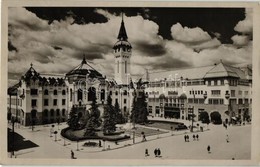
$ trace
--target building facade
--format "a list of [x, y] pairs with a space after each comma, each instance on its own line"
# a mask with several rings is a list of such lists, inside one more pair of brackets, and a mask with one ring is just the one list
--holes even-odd
[[185, 69], [178, 69], [171, 71], [148, 73], [146, 78], [149, 78], [149, 84], [146, 90], [148, 94], [148, 109], [150, 115], [158, 117], [167, 117], [181, 119], [190, 120], [193, 114], [195, 114], [195, 120], [199, 120], [200, 112], [206, 111], [209, 115], [215, 111], [221, 114], [222, 121], [228, 122], [232, 120], [244, 120], [245, 115], [251, 115], [252, 93], [252, 70], [249, 66], [245, 67], [235, 67], [225, 64], [221, 61], [220, 63], [213, 66], [201, 67]]

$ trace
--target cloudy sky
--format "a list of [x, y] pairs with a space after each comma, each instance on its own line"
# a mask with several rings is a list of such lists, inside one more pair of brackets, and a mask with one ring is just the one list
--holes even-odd
[[131, 60], [132, 65], [131, 70], [132, 75], [137, 76], [141, 75], [145, 73], [145, 68], [152, 70], [166, 70], [174, 68], [191, 67], [212, 65], [219, 62], [220, 59], [229, 64], [252, 63], [252, 32], [253, 26], [251, 9], [237, 8], [63, 8], [57, 8], [36, 7], [32, 8], [9, 8], [8, 19], [8, 65], [9, 81], [17, 80], [30, 66], [32, 62], [34, 67], [39, 73], [66, 73], [79, 64], [85, 54], [88, 61], [99, 71], [109, 77], [113, 77], [114, 58], [112, 47], [116, 43], [121, 20], [121, 12], [124, 11], [124, 19], [129, 42], [132, 44], [133, 48]]

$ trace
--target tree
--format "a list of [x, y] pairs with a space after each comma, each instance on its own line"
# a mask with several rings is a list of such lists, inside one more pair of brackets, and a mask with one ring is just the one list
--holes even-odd
[[199, 120], [203, 122], [201, 123], [209, 123], [210, 122], [209, 117], [209, 116], [208, 112], [204, 111], [200, 112], [199, 116]]
[[149, 115], [147, 108], [146, 96], [144, 90], [138, 90], [138, 95], [140, 96], [137, 96], [137, 93], [135, 93], [133, 102], [133, 106], [131, 114], [131, 121], [135, 123], [141, 123], [143, 124], [147, 122], [148, 120], [147, 116]]
[[89, 110], [91, 110], [90, 114], [89, 119], [86, 125], [86, 131], [85, 135], [90, 136], [92, 136], [96, 134], [95, 131], [99, 126], [100, 128], [101, 123], [100, 114], [100, 110], [99, 112], [98, 106], [96, 101], [96, 97], [94, 97], [91, 105], [91, 109]]
[[213, 123], [214, 124], [222, 124], [221, 114], [219, 112], [215, 111], [210, 114], [211, 120]]
[[110, 94], [107, 99], [107, 103], [104, 107], [104, 112], [103, 119], [104, 117], [103, 128], [103, 132], [106, 133], [110, 133], [115, 131], [116, 129], [116, 115], [114, 107], [112, 105], [112, 100], [110, 96]]
[[125, 119], [121, 111], [117, 100], [115, 103], [114, 109], [115, 109], [116, 123], [119, 124], [125, 123], [126, 120]]
[[67, 122], [67, 123], [70, 128], [70, 129], [74, 130], [78, 129], [79, 125], [79, 118], [77, 112], [77, 108], [73, 105], [71, 109], [71, 112], [69, 114], [69, 118]]

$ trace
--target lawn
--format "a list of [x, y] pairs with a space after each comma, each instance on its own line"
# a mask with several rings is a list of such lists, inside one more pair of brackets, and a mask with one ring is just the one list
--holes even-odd
[[141, 127], [136, 127], [135, 129], [131, 129], [126, 131], [126, 133], [131, 134], [133, 134], [133, 131], [135, 131], [135, 135], [138, 136], [142, 136], [142, 132], [144, 132], [145, 135], [148, 136], [156, 135], [164, 133], [168, 133], [167, 132], [153, 129]]
[[182, 124], [181, 123], [171, 122], [164, 122], [160, 121], [156, 122], [158, 121], [154, 121], [150, 124], [148, 124], [145, 126], [152, 127], [161, 129], [170, 130], [171, 130], [171, 127], [173, 127], [173, 131], [178, 125], [178, 124]]

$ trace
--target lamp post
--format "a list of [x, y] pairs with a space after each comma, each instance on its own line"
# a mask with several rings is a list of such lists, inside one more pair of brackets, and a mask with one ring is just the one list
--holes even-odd
[[55, 137], [55, 143], [57, 140], [57, 131], [54, 131]]
[[226, 92], [225, 97], [228, 101], [228, 110], [229, 118], [229, 122], [231, 122], [231, 117], [230, 104], [230, 96], [229, 92]]

